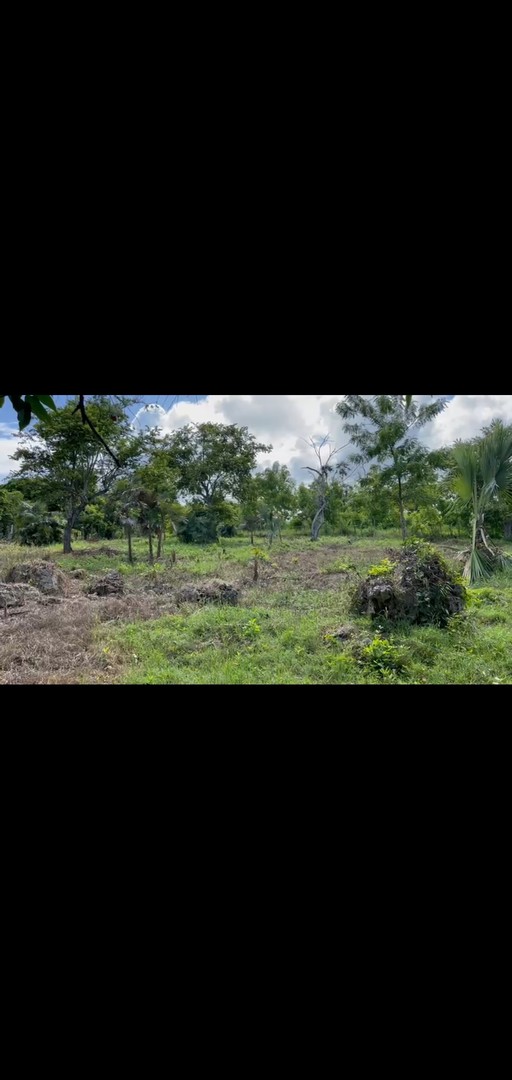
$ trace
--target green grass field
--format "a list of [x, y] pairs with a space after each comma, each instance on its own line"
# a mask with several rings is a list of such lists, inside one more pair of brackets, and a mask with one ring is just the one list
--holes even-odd
[[[63, 556], [57, 547], [45, 551], [0, 544], [0, 580], [14, 563], [49, 557], [65, 570], [84, 570], [84, 580], [72, 580], [69, 594], [58, 607], [41, 609], [37, 615], [12, 614], [0, 631], [0, 682], [103, 682], [159, 684], [499, 684], [512, 682], [512, 569], [488, 581], [484, 588], [470, 590], [468, 610], [443, 630], [428, 627], [382, 626], [349, 614], [349, 597], [358, 578], [399, 544], [398, 534], [386, 533], [370, 539], [325, 538], [314, 544], [304, 538], [288, 537], [269, 550], [262, 539], [258, 581], [254, 581], [254, 550], [246, 537], [223, 541], [220, 545], [200, 549], [168, 541], [159, 564], [148, 566], [146, 543], [135, 540], [136, 564], [128, 565], [125, 541], [119, 540], [75, 544], [73, 555]], [[176, 603], [175, 592], [181, 585], [216, 578], [232, 583], [241, 590], [238, 607]], [[92, 601], [84, 592], [90, 582], [110, 568], [122, 571], [126, 595]], [[450, 561], [465, 544], [452, 540], [437, 545]], [[335, 631], [349, 623], [353, 629], [349, 640], [338, 641]]]

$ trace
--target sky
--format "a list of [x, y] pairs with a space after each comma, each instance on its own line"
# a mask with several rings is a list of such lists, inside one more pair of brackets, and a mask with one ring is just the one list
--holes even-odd
[[[213, 395], [179, 396], [178, 401], [175, 395], [144, 395], [145, 406], [131, 406], [129, 411], [135, 426], [157, 425], [166, 433], [191, 422], [200, 423], [206, 421], [245, 426], [262, 442], [273, 446], [271, 453], [259, 456], [258, 466], [264, 468], [276, 461], [287, 465], [296, 481], [300, 482], [312, 478], [305, 470], [306, 466], [315, 464], [314, 456], [306, 441], [311, 437], [320, 438], [329, 433], [334, 445], [343, 446], [347, 441], [342, 429], [341, 418], [335, 413], [335, 406], [343, 397], [339, 395]], [[512, 424], [512, 395], [454, 395], [444, 413], [419, 433], [420, 440], [431, 448], [449, 444], [457, 438], [472, 438], [495, 417]], [[16, 464], [8, 458], [16, 447], [17, 418], [8, 401], [0, 411], [0, 481], [6, 479]], [[68, 396], [55, 396], [56, 405], [64, 404]], [[340, 461], [352, 451], [346, 446], [339, 456]], [[425, 396], [419, 396], [419, 400], [432, 400]]]

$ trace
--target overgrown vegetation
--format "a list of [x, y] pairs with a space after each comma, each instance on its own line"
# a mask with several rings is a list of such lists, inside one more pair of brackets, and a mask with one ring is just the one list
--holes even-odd
[[[238, 425], [192, 424], [169, 435], [154, 431], [133, 432], [121, 398], [115, 416], [109, 400], [95, 397], [87, 403], [89, 423], [84, 423], [80, 403], [70, 402], [61, 409], [31, 401], [36, 424], [21, 435], [14, 458], [21, 468], [0, 487], [0, 589], [4, 587], [0, 681], [61, 681], [379, 683], [383, 682], [511, 682], [512, 573], [511, 569], [512, 429], [495, 422], [469, 442], [432, 451], [417, 442], [416, 432], [446, 406], [442, 400], [418, 406], [413, 398], [382, 396], [371, 399], [352, 396], [338, 406], [351, 442], [344, 459], [327, 436], [310, 442], [312, 483], [296, 483], [285, 464], [257, 468], [258, 455], [272, 450]], [[55, 598], [66, 634], [66, 663], [59, 667], [59, 621], [44, 603], [26, 610], [7, 589], [11, 569], [33, 557], [58, 564], [66, 573], [64, 594]], [[76, 672], [70, 666], [71, 625], [84, 619], [84, 627]], [[46, 655], [40, 640], [45, 621], [54, 639]], [[20, 428], [26, 428], [27, 412], [20, 398]]]

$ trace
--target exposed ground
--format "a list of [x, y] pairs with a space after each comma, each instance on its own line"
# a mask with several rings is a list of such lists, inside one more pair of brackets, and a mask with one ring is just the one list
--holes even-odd
[[[357, 580], [399, 543], [397, 534], [350, 542], [343, 538], [326, 538], [314, 545], [304, 538], [288, 538], [258, 559], [258, 580], [254, 582], [254, 550], [244, 536], [204, 549], [169, 542], [159, 563], [149, 568], [145, 543], [135, 541], [136, 565], [129, 566], [123, 540], [76, 544], [72, 555], [63, 557], [59, 547], [43, 550], [0, 544], [0, 581], [5, 581], [13, 565], [41, 559], [54, 561], [65, 573], [64, 594], [54, 602], [28, 602], [25, 607], [0, 609], [0, 683], [229, 683], [312, 684], [383, 683], [512, 683], [512, 569], [494, 578], [482, 589], [471, 590], [467, 613], [454, 619], [448, 629], [377, 625], [368, 618], [354, 618], [349, 612], [349, 596]], [[216, 579], [234, 586], [240, 593], [237, 606], [180, 601], [190, 585], [202, 585]], [[109, 571], [120, 572], [123, 595], [98, 596], [87, 593]], [[438, 545], [450, 561], [465, 544], [453, 540]], [[512, 554], [512, 543], [504, 546]]]

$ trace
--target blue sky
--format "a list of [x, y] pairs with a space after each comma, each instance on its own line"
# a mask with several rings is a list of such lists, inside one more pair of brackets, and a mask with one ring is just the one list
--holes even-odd
[[[288, 466], [294, 478], [301, 482], [306, 476], [305, 467], [316, 463], [307, 441], [330, 434], [334, 446], [342, 446], [347, 442], [340, 419], [334, 408], [343, 395], [329, 395], [144, 395], [143, 401], [151, 408], [132, 406], [129, 411], [136, 425], [157, 425], [165, 431], [171, 431], [189, 422], [213, 422], [246, 426], [260, 441], [273, 447], [271, 453], [259, 455], [258, 465], [263, 468], [277, 461]], [[454, 395], [442, 415], [420, 432], [420, 440], [433, 448], [451, 443], [457, 438], [473, 437], [496, 416], [512, 424], [512, 396], [468, 395]], [[0, 482], [11, 472], [13, 465], [9, 458], [16, 446], [17, 418], [7, 401], [0, 411]], [[55, 396], [57, 405], [63, 405], [69, 396]], [[350, 452], [350, 448], [342, 451], [341, 458]], [[420, 400], [432, 400], [424, 395]]]

